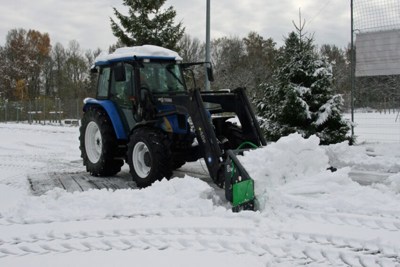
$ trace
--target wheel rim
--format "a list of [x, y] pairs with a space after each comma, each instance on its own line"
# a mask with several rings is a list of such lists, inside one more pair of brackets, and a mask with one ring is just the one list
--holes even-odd
[[146, 144], [142, 142], [138, 142], [134, 147], [132, 154], [132, 158], [134, 169], [137, 174], [140, 178], [146, 178], [150, 172], [151, 168], [151, 160], [149, 150]]
[[98, 125], [93, 121], [91, 121], [87, 126], [85, 134], [85, 147], [86, 153], [90, 162], [94, 163], [98, 162], [101, 156], [102, 150], [102, 139], [100, 131]]

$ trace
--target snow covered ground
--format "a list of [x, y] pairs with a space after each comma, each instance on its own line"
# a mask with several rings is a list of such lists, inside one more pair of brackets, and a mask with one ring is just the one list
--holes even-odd
[[[173, 180], [159, 182], [143, 190], [132, 188], [113, 190], [106, 189], [69, 192], [57, 187], [37, 195], [32, 192], [32, 181], [57, 179], [84, 174], [78, 143], [78, 128], [7, 123], [0, 126], [0, 266], [172, 266], [377, 266], [400, 266], [400, 144], [365, 144], [351, 147], [344, 143], [321, 148], [317, 137], [304, 139], [294, 134], [264, 148], [248, 152], [240, 159], [256, 182], [256, 190], [260, 211], [233, 213], [223, 197], [223, 191], [215, 187], [204, 171], [201, 162], [184, 165]], [[116, 179], [129, 175], [125, 165]], [[337, 167], [336, 173], [326, 169], [331, 166]]]

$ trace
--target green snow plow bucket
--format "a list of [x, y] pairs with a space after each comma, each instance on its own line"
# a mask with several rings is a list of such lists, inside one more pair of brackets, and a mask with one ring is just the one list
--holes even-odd
[[227, 158], [225, 164], [225, 193], [226, 199], [232, 202], [232, 211], [237, 212], [244, 210], [255, 210], [255, 203], [254, 184], [254, 180], [252, 179], [239, 161], [236, 155], [243, 152], [245, 150], [227, 150]]

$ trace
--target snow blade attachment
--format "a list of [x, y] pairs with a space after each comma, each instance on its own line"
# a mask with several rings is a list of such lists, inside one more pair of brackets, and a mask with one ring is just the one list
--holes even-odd
[[254, 180], [252, 179], [239, 161], [236, 155], [244, 151], [245, 150], [227, 150], [227, 158], [225, 164], [225, 193], [226, 199], [232, 202], [232, 211], [237, 212], [244, 210], [255, 210]]

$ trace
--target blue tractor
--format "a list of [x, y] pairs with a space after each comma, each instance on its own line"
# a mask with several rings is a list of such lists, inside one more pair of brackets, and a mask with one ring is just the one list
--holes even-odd
[[[211, 178], [219, 186], [225, 189], [226, 199], [233, 203], [233, 210], [254, 209], [254, 182], [237, 159], [236, 155], [251, 146], [267, 145], [243, 88], [233, 90], [209, 91], [199, 91], [194, 78], [193, 66], [202, 64], [208, 66], [207, 77], [212, 80], [211, 63], [182, 63], [182, 59], [176, 52], [157, 46], [146, 45], [137, 47], [121, 48], [110, 54], [103, 54], [96, 58], [92, 71], [98, 74], [97, 97], [85, 99], [80, 130], [80, 144], [81, 156], [88, 172], [94, 176], [112, 176], [118, 173], [125, 161], [129, 165], [131, 176], [139, 187], [147, 187], [155, 181], [171, 177], [173, 171], [188, 162], [204, 159]], [[240, 126], [228, 121], [232, 118], [239, 119]], [[192, 82], [192, 88], [188, 88], [188, 81]]]

